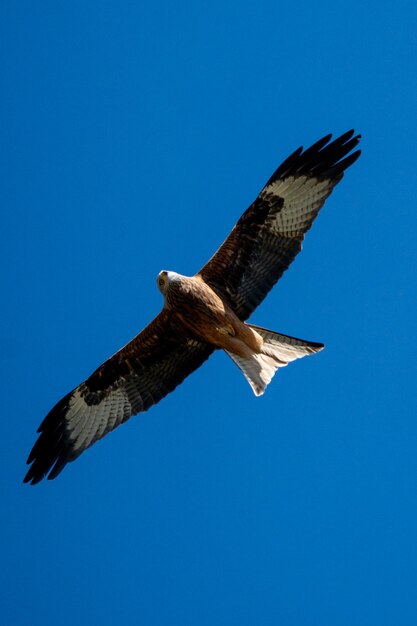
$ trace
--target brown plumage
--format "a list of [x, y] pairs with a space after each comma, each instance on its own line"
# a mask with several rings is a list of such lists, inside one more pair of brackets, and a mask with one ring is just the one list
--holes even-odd
[[45, 418], [38, 431], [40, 435], [29, 456], [28, 463], [32, 464], [24, 480], [34, 485], [47, 475], [49, 479], [55, 478], [68, 462], [75, 460], [83, 451], [134, 414], [144, 411], [161, 400], [206, 360], [215, 349], [224, 349], [242, 371], [257, 396], [262, 394], [276, 371], [293, 360], [321, 350], [324, 345], [290, 337], [244, 323], [300, 251], [303, 239], [330, 193], [343, 176], [343, 172], [358, 158], [360, 151], [351, 152], [357, 145], [360, 137], [350, 131], [332, 142], [330, 134], [306, 150], [299, 149], [286, 159], [269, 180], [254, 202], [241, 217], [227, 239], [199, 273], [191, 278], [164, 271], [158, 275], [158, 285], [164, 296], [164, 309], [139, 335], [96, 370], [90, 377], [62, 399]]

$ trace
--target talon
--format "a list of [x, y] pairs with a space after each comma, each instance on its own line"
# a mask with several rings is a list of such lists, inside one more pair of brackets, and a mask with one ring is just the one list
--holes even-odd
[[220, 334], [234, 337], [236, 333], [234, 327], [230, 324], [225, 325], [227, 326], [221, 327], [217, 327], [217, 329], [216, 329]]

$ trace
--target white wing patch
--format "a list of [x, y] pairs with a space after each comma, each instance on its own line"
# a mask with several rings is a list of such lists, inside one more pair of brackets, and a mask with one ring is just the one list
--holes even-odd
[[321, 180], [305, 176], [291, 176], [282, 180], [278, 180], [265, 187], [259, 196], [266, 201], [271, 201], [275, 197], [280, 197], [285, 201], [281, 210], [277, 214], [271, 226], [273, 232], [279, 235], [289, 237], [301, 236], [309, 229], [318, 211], [332, 191], [333, 185], [331, 180]]
[[69, 402], [69, 407], [66, 416], [66, 428], [69, 438], [73, 445], [74, 452], [87, 448], [94, 442], [123, 421], [127, 415], [132, 415], [132, 408], [126, 390], [118, 388], [110, 391], [108, 395], [104, 398], [98, 404], [92, 405], [87, 404], [79, 389], [75, 390], [73, 395]]

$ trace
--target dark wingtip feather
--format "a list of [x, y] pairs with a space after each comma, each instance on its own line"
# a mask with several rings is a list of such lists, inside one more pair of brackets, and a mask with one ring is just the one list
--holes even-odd
[[361, 150], [357, 150], [349, 155], [345, 158], [329, 169], [327, 173], [330, 178], [336, 178], [339, 176], [358, 159], [361, 154]]
[[298, 159], [303, 152], [303, 147], [301, 146], [287, 157], [284, 161], [280, 166], [267, 182], [266, 185], [267, 185], [275, 181], [279, 176], [281, 171], [284, 172], [291, 169], [294, 163], [296, 163]]
[[34, 485], [38, 483], [49, 474], [48, 478], [54, 478], [59, 474], [70, 459], [69, 450], [69, 446], [65, 429], [65, 416], [68, 409], [68, 402], [72, 394], [72, 392], [59, 401], [51, 410], [43, 421], [38, 431], [40, 434], [31, 451], [26, 464], [32, 464], [22, 482]]
[[350, 165], [354, 163], [360, 155], [360, 150], [348, 155], [358, 144], [361, 137], [360, 133], [356, 136], [353, 128], [332, 141], [332, 134], [326, 135], [305, 150], [299, 149], [284, 161], [269, 180], [266, 185], [288, 176], [305, 175], [314, 176], [318, 178], [329, 178], [336, 181]]

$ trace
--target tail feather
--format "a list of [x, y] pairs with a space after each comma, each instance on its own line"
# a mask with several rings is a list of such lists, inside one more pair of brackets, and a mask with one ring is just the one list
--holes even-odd
[[324, 348], [324, 344], [303, 340], [271, 331], [254, 325], [250, 325], [263, 339], [264, 342], [261, 353], [253, 353], [248, 356], [240, 356], [228, 351], [227, 353], [241, 370], [257, 396], [262, 395], [278, 369], [299, 358], [318, 352]]

